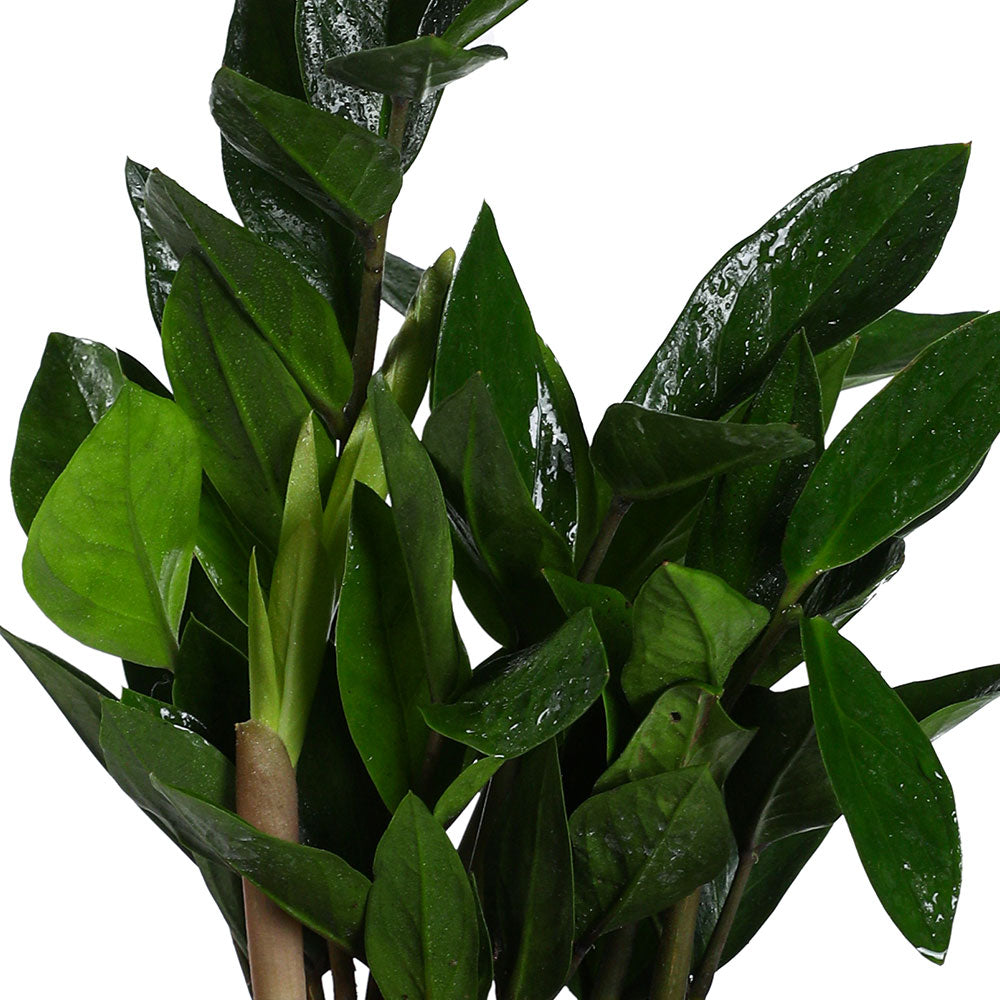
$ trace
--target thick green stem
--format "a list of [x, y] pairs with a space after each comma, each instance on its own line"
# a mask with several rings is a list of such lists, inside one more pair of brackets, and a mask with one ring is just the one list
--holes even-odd
[[751, 849], [745, 849], [740, 856], [738, 865], [725, 902], [708, 944], [705, 954], [691, 986], [690, 1000], [704, 1000], [710, 989], [716, 972], [720, 964], [729, 935], [756, 859], [756, 853]]
[[[241, 817], [267, 835], [298, 843], [298, 810], [296, 777], [286, 749], [278, 734], [262, 723], [251, 721], [237, 726], [236, 747], [236, 807]], [[243, 885], [251, 982], [255, 1000], [307, 1000], [302, 926], [245, 879]]]
[[623, 990], [632, 954], [636, 930], [636, 924], [630, 924], [617, 930], [608, 937], [604, 955], [591, 994], [594, 1000], [619, 1000]]
[[357, 1000], [357, 988], [353, 958], [343, 948], [331, 941], [328, 945], [328, 949], [334, 992], [334, 1000]]
[[621, 497], [615, 497], [612, 501], [608, 512], [587, 555], [579, 573], [578, 578], [581, 582], [590, 583], [594, 581], [618, 529], [625, 515], [631, 506], [631, 501]]
[[654, 968], [650, 1000], [686, 1000], [692, 961], [694, 935], [701, 892], [700, 887], [668, 911], [667, 920], [660, 942], [660, 948]]

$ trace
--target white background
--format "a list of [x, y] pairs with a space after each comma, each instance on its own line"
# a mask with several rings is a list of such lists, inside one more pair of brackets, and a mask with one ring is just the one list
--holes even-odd
[[[508, 47], [512, 58], [452, 87], [392, 220], [390, 247], [413, 261], [429, 263], [448, 244], [461, 250], [483, 197], [489, 199], [539, 327], [569, 373], [591, 432], [608, 404], [619, 400], [667, 330], [696, 282], [721, 254], [814, 179], [877, 152], [915, 144], [975, 140], [959, 217], [936, 267], [908, 305], [930, 311], [1000, 308], [994, 236], [1000, 226], [1000, 122], [996, 114], [996, 27], [985, 3], [858, 2], [673, 4], [652, 0], [532, 0], [487, 39]], [[50, 329], [107, 342], [159, 366], [157, 336], [146, 305], [138, 232], [121, 180], [125, 155], [159, 166], [203, 199], [228, 210], [214, 125], [207, 110], [208, 85], [221, 57], [230, 8], [223, 0], [50, 2], [4, 5], [0, 78], [4, 97], [0, 269], [4, 353], [0, 373], [0, 465], [8, 467], [18, 414]], [[243, 990], [225, 930], [196, 873], [103, 774], [14, 655], [0, 650], [3, 884], [3, 994], [9, 996], [108, 998], [240, 997]], [[938, 970], [912, 951], [883, 914], [840, 823], [760, 936], [717, 980], [716, 999], [990, 996], [997, 944], [996, 761], [1000, 755], [1000, 715], [988, 709], [938, 745], [955, 787], [965, 846], [965, 882], [949, 960]], [[962, 502], [911, 538], [905, 569], [846, 631], [894, 684], [1000, 660], [995, 566], [1000, 555], [1000, 460], [995, 456]], [[8, 501], [1, 514], [3, 624], [69, 658], [113, 688], [121, 683], [118, 663], [78, 646], [49, 626], [22, 591], [19, 569], [23, 538]]]

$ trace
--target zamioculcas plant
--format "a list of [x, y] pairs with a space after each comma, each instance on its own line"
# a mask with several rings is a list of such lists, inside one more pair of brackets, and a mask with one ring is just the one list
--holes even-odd
[[[114, 348], [53, 333], [23, 409], [10, 476], [16, 514], [27, 535], [23, 581], [40, 608], [71, 637], [123, 660], [126, 684], [120, 698], [39, 645], [3, 632], [103, 767], [196, 866], [220, 909], [255, 1000], [320, 1000], [329, 968], [337, 1000], [353, 1000], [357, 964], [369, 967], [371, 1000], [502, 1000], [551, 1000], [565, 987], [584, 1000], [702, 1000], [719, 968], [751, 940], [842, 813], [877, 897], [907, 940], [935, 963], [945, 958], [960, 887], [960, 849], [952, 791], [931, 742], [1000, 692], [1000, 666], [985, 667], [894, 688], [839, 630], [901, 566], [907, 534], [950, 504], [971, 483], [1000, 427], [1000, 318], [991, 314], [918, 315], [895, 309], [929, 271], [953, 219], [970, 149], [952, 144], [884, 153], [815, 182], [707, 273], [653, 358], [588, 440], [563, 370], [534, 327], [490, 210], [484, 206], [460, 259], [448, 249], [426, 270], [386, 253], [391, 210], [447, 86], [505, 53], [476, 41], [524, 0], [238, 0], [210, 105], [224, 138], [224, 171], [242, 226], [211, 209], [169, 176], [128, 161], [125, 181], [139, 224], [149, 295], [170, 386]], [[472, 668], [453, 616], [452, 584], [498, 649]], [[831, 442], [826, 427], [845, 388], [890, 379]], [[404, 316], [376, 371], [381, 301]], [[804, 660], [809, 685], [777, 692], [771, 688]], [[427, 393], [431, 412], [419, 435], [411, 423]]]

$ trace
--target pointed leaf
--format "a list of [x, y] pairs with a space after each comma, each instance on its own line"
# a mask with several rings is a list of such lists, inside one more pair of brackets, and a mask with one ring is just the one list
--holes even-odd
[[571, 616], [585, 609], [590, 609], [605, 648], [609, 662], [616, 671], [620, 669], [628, 658], [632, 644], [632, 607], [622, 594], [613, 588], [583, 582], [555, 570], [545, 570], [544, 576], [567, 616]]
[[382, 297], [395, 311], [405, 316], [411, 301], [416, 292], [424, 270], [391, 253], [386, 253], [382, 289]]
[[969, 478], [1000, 431], [1000, 316], [987, 314], [931, 345], [852, 419], [820, 459], [790, 517], [782, 553], [792, 589], [802, 588], [820, 571], [848, 563], [867, 552], [951, 495]]
[[434, 807], [433, 816], [446, 829], [454, 823], [469, 804], [505, 762], [505, 758], [488, 756], [476, 760], [463, 770], [440, 795]]
[[478, 939], [476, 907], [470, 882], [460, 859], [444, 831], [412, 793], [401, 802], [376, 852], [373, 884], [369, 898], [365, 927], [365, 949], [372, 973], [383, 995], [421, 1000], [444, 997], [456, 1000], [473, 1000], [478, 994]]
[[[218, 594], [233, 614], [241, 621], [246, 621], [248, 606], [247, 573], [255, 540], [246, 528], [237, 521], [209, 479], [205, 477], [203, 481], [195, 554], [199, 563]], [[269, 559], [265, 578], [270, 579]]]
[[212, 88], [212, 112], [226, 139], [244, 155], [353, 228], [363, 231], [391, 209], [402, 184], [398, 153], [387, 142], [340, 117], [285, 96], [224, 68], [217, 73]]
[[800, 455], [814, 448], [813, 443], [787, 424], [736, 424], [697, 419], [643, 408], [632, 403], [611, 405], [595, 434], [592, 453], [595, 465], [618, 495], [634, 500], [655, 499], [723, 474]]
[[443, 38], [457, 46], [466, 46], [518, 9], [526, 0], [466, 0], [461, 6], [460, 12], [455, 16], [443, 33]]
[[763, 379], [792, 334], [802, 329], [817, 354], [848, 337], [897, 304], [919, 284], [936, 257], [954, 217], [969, 155], [969, 146], [956, 144], [887, 152], [825, 178], [806, 189], [758, 231], [728, 252], [700, 283], [670, 333], [630, 391], [628, 399], [649, 408], [702, 417], [719, 417], [750, 394]]
[[637, 707], [647, 706], [664, 690], [679, 681], [698, 681], [716, 690], [721, 688], [735, 659], [768, 623], [770, 615], [766, 609], [749, 601], [711, 573], [667, 563], [654, 573], [640, 591], [633, 609], [634, 636], [631, 656], [622, 673], [622, 685], [631, 704]]
[[513, 653], [500, 653], [475, 670], [470, 685], [450, 704], [431, 704], [421, 710], [429, 725], [442, 734], [492, 756], [515, 757], [552, 738], [583, 715], [600, 694], [608, 678], [607, 659], [589, 609], [574, 616], [552, 636], [536, 646]]
[[152, 666], [171, 667], [177, 652], [177, 636], [196, 534], [201, 475], [197, 444], [191, 424], [175, 404], [128, 385], [81, 446], [45, 498], [31, 526], [23, 564], [25, 587], [47, 616], [72, 637], [103, 651]]
[[822, 403], [823, 427], [824, 433], [829, 426], [839, 397], [845, 385], [846, 375], [857, 349], [859, 335], [855, 335], [824, 352], [815, 358], [821, 391]]

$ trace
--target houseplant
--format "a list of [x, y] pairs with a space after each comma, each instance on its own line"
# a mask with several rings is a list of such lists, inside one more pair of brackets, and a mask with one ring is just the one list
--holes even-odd
[[[179, 198], [183, 197], [183, 195], [179, 195], [175, 190], [171, 195], [169, 187], [169, 182], [164, 181], [160, 179], [162, 186], [168, 189], [168, 193], [176, 206]], [[481, 226], [476, 229], [481, 238], [484, 232], [488, 234], [489, 220], [488, 216], [484, 216]], [[784, 437], [784, 442], [787, 444], [792, 444], [794, 443], [790, 437], [787, 433]], [[518, 620], [520, 620], [521, 615], [525, 615], [527, 614], [526, 610], [518, 613]], [[543, 625], [538, 626], [540, 631], [543, 631], [547, 629], [547, 626], [543, 624]], [[394, 495], [393, 499], [394, 501], [394, 510], [397, 505], [396, 501], [399, 499]], [[197, 266], [193, 260], [192, 264], [192, 268], [189, 268], [189, 272]], [[960, 151], [954, 150], [956, 151], [952, 151], [956, 156], [960, 155]], [[474, 405], [478, 406], [482, 405], [481, 399]], [[500, 627], [494, 621], [493, 625], [494, 629]], [[166, 225], [161, 219], [160, 225], [162, 227]], [[246, 513], [244, 516], [248, 519], [252, 516]], [[302, 448], [306, 449], [308, 448], [308, 444], [304, 444]], [[181, 436], [181, 432], [178, 430], [178, 436]], [[343, 678], [341, 678], [341, 684], [344, 684]], [[781, 439], [781, 433], [777, 436]], [[459, 301], [456, 295], [456, 302]], [[627, 587], [626, 583], [622, 585]], [[217, 264], [214, 266], [222, 266]], [[645, 488], [640, 485], [640, 488]], [[188, 835], [191, 835], [189, 830]], [[615, 411], [620, 413], [622, 411]], [[139, 397], [143, 399], [145, 397]], [[219, 742], [222, 742], [221, 738]], [[898, 293], [899, 289], [896, 290]], [[238, 600], [236, 603], [239, 604]], [[527, 609], [530, 610], [535, 610], [533, 609]], [[178, 301], [180, 300], [178, 296]], [[372, 509], [377, 509], [376, 507]], [[372, 516], [377, 516], [376, 514]], [[933, 256], [933, 253], [930, 254]], [[175, 389], [177, 388], [175, 385]], [[473, 397], [474, 399], [477, 397]], [[248, 309], [249, 312], [249, 306]]]

